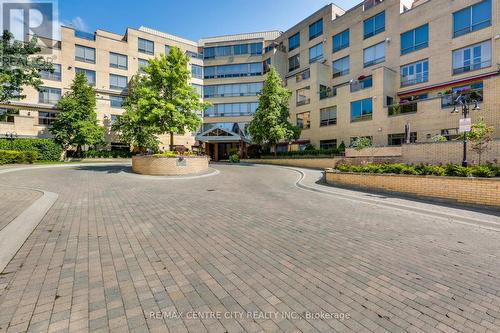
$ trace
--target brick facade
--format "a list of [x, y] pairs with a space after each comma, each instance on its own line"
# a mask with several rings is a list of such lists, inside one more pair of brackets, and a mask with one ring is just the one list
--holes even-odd
[[339, 184], [345, 186], [350, 186], [373, 190], [378, 190], [403, 193], [417, 196], [443, 199], [466, 204], [496, 206], [500, 207], [500, 179], [447, 177], [429, 176], [397, 175], [388, 175], [357, 173], [342, 173], [330, 171], [326, 171], [325, 176], [326, 182], [333, 185]]
[[132, 161], [132, 170], [136, 173], [147, 175], [183, 175], [200, 173], [208, 169], [208, 157], [186, 157], [182, 160], [178, 158], [174, 157], [137, 156], [133, 156]]

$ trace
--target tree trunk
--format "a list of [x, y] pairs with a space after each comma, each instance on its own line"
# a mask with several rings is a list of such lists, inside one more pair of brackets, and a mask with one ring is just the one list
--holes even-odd
[[275, 159], [277, 156], [277, 144], [273, 144], [274, 154]]
[[172, 132], [170, 132], [170, 151], [172, 151], [173, 153], [174, 149], [174, 133]]
[[67, 148], [65, 147], [64, 146], [62, 152], [61, 150], [60, 160], [65, 161], [66, 161], [67, 157]]

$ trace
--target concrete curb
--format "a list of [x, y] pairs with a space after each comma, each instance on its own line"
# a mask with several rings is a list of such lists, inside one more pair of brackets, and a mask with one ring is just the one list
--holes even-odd
[[[500, 232], [500, 222], [498, 223], [447, 213], [434, 210], [391, 202], [363, 197], [363, 202], [405, 211], [410, 211], [424, 215], [439, 218], [447, 221], [451, 223], [455, 222], [472, 226], [479, 227], [493, 231]], [[306, 177], [306, 173], [299, 169], [291, 167], [271, 165], [255, 164], [259, 166], [268, 167], [282, 168], [297, 172], [299, 177], [295, 184], [296, 187], [301, 189], [329, 195], [339, 197], [347, 200], [359, 202], [360, 198], [359, 196], [329, 191], [320, 187], [321, 186], [312, 186], [306, 185], [302, 182]]]
[[0, 231], [0, 272], [2, 272], [18, 251], [32, 232], [35, 229], [58, 198], [58, 194], [46, 191], [40, 191], [44, 194]]

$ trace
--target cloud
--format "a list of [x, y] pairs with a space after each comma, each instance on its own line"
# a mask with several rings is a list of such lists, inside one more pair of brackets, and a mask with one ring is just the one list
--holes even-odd
[[88, 31], [88, 27], [84, 20], [80, 17], [78, 16], [70, 20], [64, 20], [62, 21], [63, 25], [69, 26], [72, 27], [77, 30], [84, 31]]

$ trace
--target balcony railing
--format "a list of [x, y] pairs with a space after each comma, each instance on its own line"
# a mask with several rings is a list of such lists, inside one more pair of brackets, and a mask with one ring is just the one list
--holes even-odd
[[352, 92], [356, 92], [360, 90], [372, 87], [373, 83], [373, 80], [371, 76], [364, 79], [352, 82], [350, 85], [350, 91]]
[[388, 108], [388, 115], [390, 116], [394, 116], [402, 114], [415, 113], [416, 113], [418, 108], [417, 106], [417, 102], [406, 102], [408, 103], [404, 103], [389, 105]]
[[296, 74], [296, 81], [297, 83], [310, 78], [310, 69], [308, 69]]
[[483, 68], [490, 67], [492, 64], [491, 60], [488, 60], [476, 63], [475, 63], [461, 67], [453, 68], [453, 74], [459, 74], [471, 71], [478, 70]]
[[335, 87], [329, 87], [325, 89], [320, 91], [320, 100], [327, 98], [333, 97], [337, 95], [337, 88]]
[[310, 98], [303, 98], [305, 99], [299, 100], [296, 102], [296, 106], [300, 106], [305, 105], [310, 103]]
[[363, 11], [365, 11], [383, 2], [383, 0], [365, 0], [363, 3]]
[[75, 37], [83, 39], [92, 40], [90, 41], [95, 41], [96, 39], [96, 37], [94, 33], [90, 33], [78, 30], [75, 30], [74, 33]]

